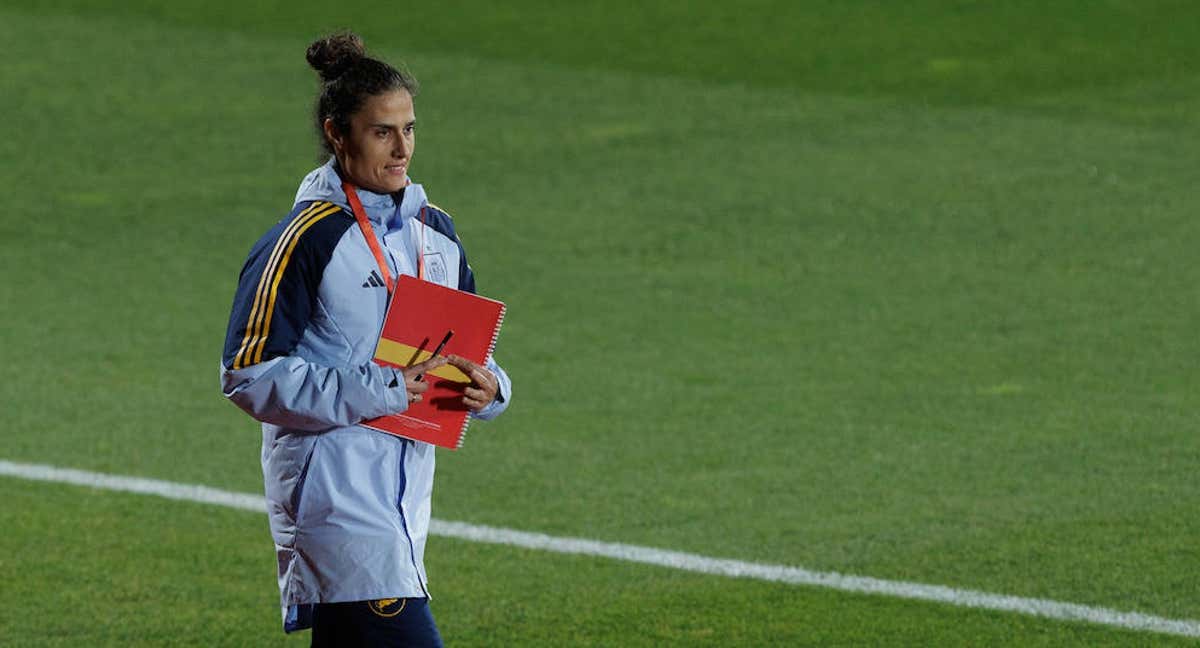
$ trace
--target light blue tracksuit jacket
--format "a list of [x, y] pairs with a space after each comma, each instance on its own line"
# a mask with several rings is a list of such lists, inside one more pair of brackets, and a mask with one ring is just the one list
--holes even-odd
[[[285, 631], [310, 627], [313, 603], [429, 596], [423, 557], [429, 527], [435, 447], [360, 427], [359, 421], [407, 409], [407, 395], [402, 374], [371, 362], [387, 307], [387, 295], [375, 258], [353, 216], [332, 160], [309, 174], [299, 187], [292, 212], [255, 244], [242, 270], [226, 337], [221, 372], [223, 393], [263, 425], [262, 464], [271, 531], [275, 542]], [[394, 275], [416, 275], [416, 254], [421, 244], [426, 280], [474, 293], [474, 278], [448, 214], [428, 203], [422, 186], [413, 184], [396, 196], [357, 191]], [[511, 400], [511, 381], [491, 357], [486, 364], [499, 380], [499, 398], [475, 416], [484, 420], [499, 415]]]

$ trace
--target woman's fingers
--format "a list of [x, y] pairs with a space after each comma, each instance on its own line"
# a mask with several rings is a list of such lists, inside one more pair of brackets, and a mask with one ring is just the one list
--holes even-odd
[[405, 370], [406, 377], [411, 374], [413, 376], [425, 373], [447, 364], [447, 358], [440, 356], [434, 356], [422, 362], [412, 365]]
[[415, 377], [447, 364], [456, 367], [471, 380], [472, 384], [464, 388], [462, 402], [469, 409], [477, 411], [485, 407], [495, 400], [498, 390], [498, 381], [491, 371], [485, 367], [457, 355], [452, 355], [444, 357], [438, 356], [404, 369], [410, 402], [417, 402], [421, 400], [420, 394], [428, 389], [428, 381], [416, 381]]
[[468, 408], [474, 410], [479, 410], [486, 406], [493, 400], [494, 396], [490, 396], [482, 390], [469, 387], [464, 390], [463, 404]]
[[464, 399], [481, 402], [488, 398], [488, 392], [485, 390], [473, 387], [468, 387], [464, 389]]
[[498, 389], [498, 381], [491, 371], [484, 367], [459, 356], [448, 356], [448, 362], [462, 371], [473, 381], [471, 386], [464, 388], [463, 404], [470, 409], [477, 411], [482, 409], [495, 400]]
[[401, 370], [405, 379], [405, 384], [409, 403], [416, 403], [422, 400], [421, 394], [429, 388], [429, 382], [423, 379], [424, 374], [446, 364], [446, 358], [436, 356]]
[[464, 373], [476, 384], [482, 387], [494, 389], [496, 383], [495, 378], [489, 370], [478, 364], [456, 355], [447, 356], [447, 362], [459, 369]]

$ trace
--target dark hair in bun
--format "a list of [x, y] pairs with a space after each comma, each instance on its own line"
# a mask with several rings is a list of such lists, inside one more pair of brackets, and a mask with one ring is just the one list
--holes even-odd
[[348, 133], [351, 118], [369, 97], [402, 89], [415, 97], [418, 90], [417, 81], [406, 71], [398, 69], [384, 62], [367, 56], [365, 46], [361, 38], [354, 33], [346, 31], [329, 35], [310, 44], [306, 52], [306, 58], [311, 67], [318, 72], [321, 82], [321, 89], [316, 101], [314, 112], [316, 129], [326, 155], [333, 155], [333, 149], [326, 137], [323, 126], [326, 119], [331, 119], [338, 133]]
[[327, 83], [336, 79], [351, 65], [361, 59], [366, 57], [365, 45], [360, 37], [350, 32], [342, 32], [317, 40], [310, 44], [306, 52], [306, 58], [311, 67], [317, 71], [323, 82]]

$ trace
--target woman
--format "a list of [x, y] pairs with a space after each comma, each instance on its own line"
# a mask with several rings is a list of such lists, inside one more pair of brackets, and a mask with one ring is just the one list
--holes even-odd
[[256, 242], [241, 272], [224, 348], [222, 371], [223, 394], [263, 424], [262, 465], [272, 533], [275, 540], [285, 631], [313, 628], [313, 645], [441, 645], [429, 608], [423, 556], [429, 521], [435, 448], [358, 426], [361, 420], [404, 411], [427, 387], [417, 376], [449, 362], [474, 380], [462, 398], [474, 417], [490, 419], [504, 411], [511, 397], [508, 375], [489, 357], [484, 367], [458, 357], [436, 358], [400, 371], [372, 363], [394, 276], [407, 274], [473, 293], [474, 277], [448, 215], [428, 202], [422, 187], [408, 179], [414, 144], [416, 82], [409, 74], [367, 56], [360, 38], [346, 32], [310, 44], [306, 58], [322, 79], [315, 112], [317, 130], [330, 160], [303, 179], [290, 214]]

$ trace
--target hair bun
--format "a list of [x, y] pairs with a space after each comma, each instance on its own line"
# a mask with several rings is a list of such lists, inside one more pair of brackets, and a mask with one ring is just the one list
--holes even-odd
[[306, 58], [311, 67], [317, 71], [322, 81], [327, 83], [336, 79], [353, 64], [366, 56], [365, 44], [358, 35], [348, 31], [334, 34], [317, 40], [310, 44], [306, 52]]

